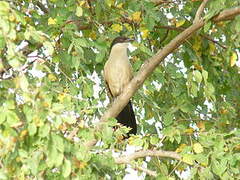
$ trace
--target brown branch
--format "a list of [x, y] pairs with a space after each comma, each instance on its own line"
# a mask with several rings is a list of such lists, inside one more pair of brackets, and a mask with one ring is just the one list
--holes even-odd
[[174, 3], [174, 1], [160, 0], [152, 0], [153, 4], [154, 2], [156, 6], [162, 5], [163, 4], [167, 4]]
[[112, 117], [116, 117], [118, 114], [120, 112], [140, 86], [142, 85], [145, 80], [164, 59], [164, 58], [176, 49], [190, 36], [204, 25], [204, 21], [200, 20], [198, 23], [194, 24], [185, 30], [181, 33], [167, 45], [162, 49], [160, 50], [152, 57], [145, 62], [142, 67], [137, 74], [125, 88], [120, 96], [118, 96], [114, 102], [113, 102], [111, 107], [105, 112], [100, 121], [105, 122], [108, 118]]
[[[181, 33], [177, 36], [168, 44], [162, 49], [157, 52], [154, 56], [145, 61], [141, 68], [134, 78], [131, 81], [124, 89], [121, 95], [119, 95], [108, 109], [103, 115], [100, 120], [100, 122], [96, 127], [96, 129], [101, 129], [101, 124], [105, 122], [108, 118], [112, 117], [116, 117], [118, 114], [128, 102], [129, 100], [143, 83], [147, 78], [164, 59], [166, 57], [175, 50], [182, 44], [192, 35], [205, 25], [206, 22], [205, 22], [201, 19], [186, 29]], [[235, 16], [240, 14], [240, 7], [235, 8], [222, 11], [221, 13], [213, 18], [213, 21], [216, 22], [228, 19], [234, 15], [236, 15]], [[96, 140], [86, 143], [91, 146], [92, 146]]]
[[223, 45], [219, 42], [213, 39], [209, 36], [208, 35], [200, 34], [200, 36], [218, 45], [224, 49], [227, 49], [227, 47]]
[[[200, 36], [218, 45], [224, 49], [227, 49], [227, 47], [223, 45], [219, 42], [213, 39], [209, 36], [204, 34], [199, 34]], [[182, 27], [167, 26], [156, 26], [159, 28], [167, 29], [168, 30], [183, 31], [186, 29]]]
[[226, 10], [223, 11], [214, 17], [213, 17], [212, 21], [216, 23], [216, 22], [230, 20], [234, 19], [234, 17], [240, 14], [240, 8], [239, 6], [237, 7]]
[[129, 155], [126, 155], [118, 157], [115, 158], [115, 162], [118, 164], [130, 164], [131, 162], [132, 161], [139, 158], [143, 158], [148, 156], [153, 157], [171, 158], [173, 159], [180, 160], [181, 160], [181, 156], [177, 153], [173, 151], [154, 150], [142, 150], [137, 152], [136, 152]]
[[37, 6], [46, 14], [49, 13], [49, 9], [46, 8], [42, 3], [38, 1], [37, 3], [36, 1]]
[[203, 1], [199, 7], [196, 13], [195, 18], [193, 22], [194, 23], [195, 23], [200, 20], [202, 13], [208, 1], [209, 0], [203, 0]]

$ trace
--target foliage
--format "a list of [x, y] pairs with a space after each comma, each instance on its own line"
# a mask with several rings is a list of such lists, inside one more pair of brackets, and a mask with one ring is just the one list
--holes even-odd
[[[240, 45], [240, 16], [235, 19], [214, 24], [209, 20], [221, 11], [239, 5], [240, 1], [214, 0], [208, 2], [204, 18], [209, 21], [204, 27], [189, 39], [176, 51], [169, 55], [166, 59], [145, 82], [143, 88], [139, 89], [133, 99], [136, 114], [138, 121], [139, 135], [126, 140], [121, 139], [122, 134], [127, 132], [126, 128], [121, 128], [114, 131], [112, 127], [116, 125], [115, 119], [103, 125], [101, 132], [94, 129], [96, 123], [106, 108], [107, 101], [102, 74], [103, 65], [107, 58], [110, 44], [113, 38], [120, 35], [136, 37], [138, 41], [133, 44], [136, 48], [131, 54], [135, 73], [139, 69], [145, 60], [153, 55], [192, 23], [197, 10], [202, 1], [197, 0], [175, 0], [170, 2], [142, 0], [137, 2], [129, 0], [103, 0], [99, 1], [83, 0], [48, 0], [47, 3], [35, 0], [20, 0], [16, 1], [0, 1], [0, 72], [1, 76], [0, 89], [0, 179], [104, 179], [110, 177], [114, 179], [122, 179], [125, 174], [126, 165], [116, 164], [113, 157], [113, 152], [123, 152], [128, 144], [147, 149], [162, 149], [168, 151], [176, 151], [182, 155], [182, 161], [166, 159], [156, 157], [147, 162], [149, 169], [154, 170], [158, 173], [158, 179], [176, 179], [180, 173], [190, 168], [192, 179], [231, 179], [240, 178], [240, 129], [240, 87], [239, 68], [236, 64]], [[89, 151], [83, 144], [93, 139], [102, 140]], [[144, 158], [136, 160], [133, 164], [142, 165]]]

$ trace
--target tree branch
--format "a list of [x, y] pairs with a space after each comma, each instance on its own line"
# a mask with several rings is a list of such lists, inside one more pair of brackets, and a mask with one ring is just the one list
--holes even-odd
[[130, 164], [131, 162], [132, 161], [139, 158], [143, 158], [148, 156], [153, 157], [171, 158], [173, 159], [180, 160], [181, 160], [181, 156], [177, 153], [173, 151], [154, 150], [142, 150], [137, 152], [136, 152], [129, 155], [126, 155], [118, 157], [115, 158], [115, 162], [118, 164]]
[[226, 49], [228, 48], [217, 41], [213, 39], [209, 36], [207, 35], [201, 34], [199, 35], [206, 39], [220, 46], [221, 48]]
[[155, 177], [157, 177], [157, 175], [156, 171], [149, 170], [149, 169], [138, 166], [135, 166], [135, 170], [136, 169], [140, 171], [144, 172], [149, 175]]
[[49, 13], [49, 9], [46, 8], [41, 2], [37, 1], [36, 4], [45, 14]]
[[[146, 79], [155, 69], [164, 59], [167, 56], [181, 45], [181, 44], [198, 30], [205, 25], [206, 22], [205, 22], [201, 19], [186, 29], [181, 33], [177, 36], [168, 44], [162, 49], [157, 52], [154, 56], [149, 59], [144, 63], [139, 71], [136, 75], [131, 81], [125, 88], [120, 96], [117, 97], [110, 107], [103, 115], [100, 120], [101, 122], [105, 122], [108, 118], [112, 117], [116, 117], [118, 114], [128, 102], [129, 100], [143, 83]], [[240, 7], [236, 7], [231, 9], [225, 10], [220, 13], [212, 19], [214, 23], [215, 22], [226, 20], [240, 14]]]
[[209, 0], [203, 0], [203, 1], [199, 7], [196, 13], [195, 18], [193, 22], [194, 23], [195, 23], [200, 20], [201, 16], [202, 13], [208, 1]]
[[[224, 49], [227, 49], [227, 47], [223, 45], [219, 42], [213, 39], [209, 36], [204, 34], [199, 34], [200, 36], [218, 45]], [[186, 29], [182, 27], [167, 26], [156, 26], [159, 28], [167, 29], [168, 30], [183, 31]]]
[[212, 19], [214, 23], [215, 22], [224, 21], [231, 20], [236, 16], [240, 14], [240, 8], [239, 6], [237, 7], [226, 10], [223, 11], [217, 15]]

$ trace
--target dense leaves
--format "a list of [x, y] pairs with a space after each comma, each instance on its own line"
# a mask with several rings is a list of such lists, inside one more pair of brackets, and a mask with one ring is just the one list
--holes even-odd
[[[240, 97], [239, 58], [240, 36], [240, 16], [214, 24], [210, 19], [223, 10], [239, 6], [240, 1], [214, 0], [209, 1], [204, 12], [204, 19], [209, 22], [199, 31], [190, 38], [176, 51], [169, 55], [146, 81], [133, 98], [135, 112], [138, 122], [138, 135], [125, 140], [121, 139], [128, 129], [123, 127], [113, 131], [116, 121], [112, 118], [99, 130], [94, 128], [107, 106], [108, 101], [102, 78], [102, 69], [109, 53], [109, 47], [113, 38], [120, 35], [135, 37], [134, 50], [130, 52], [135, 73], [145, 61], [168, 43], [178, 34], [191, 25], [202, 1], [196, 0], [151, 1], [111, 0], [94, 1], [90, 0], [50, 0], [46, 1], [28, 0], [17, 1], [0, 1], [0, 149], [0, 179], [99, 179], [103, 178], [122, 179], [126, 173], [126, 165], [116, 164], [113, 157], [125, 150], [127, 144], [143, 149], [159, 149], [178, 152], [182, 157], [181, 161], [155, 157], [147, 161], [147, 167], [157, 172], [158, 179], [175, 179], [181, 177], [182, 172], [188, 172], [191, 179], [233, 179], [240, 178], [240, 120]], [[99, 140], [98, 144], [90, 150], [83, 144], [94, 139]], [[142, 166], [146, 158], [141, 158], [131, 163], [132, 167]]]

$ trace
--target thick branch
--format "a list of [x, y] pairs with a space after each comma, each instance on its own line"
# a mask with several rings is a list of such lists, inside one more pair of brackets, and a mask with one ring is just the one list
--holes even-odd
[[155, 150], [142, 150], [137, 152], [136, 152], [129, 155], [126, 155], [115, 158], [115, 162], [118, 164], [130, 164], [131, 162], [132, 161], [139, 158], [143, 158], [148, 156], [153, 157], [171, 158], [173, 159], [180, 160], [181, 160], [181, 156], [177, 153], [173, 151], [169, 151]]
[[[180, 46], [184, 41], [192, 35], [198, 30], [202, 27], [204, 26], [205, 22], [201, 19], [195, 23], [188, 28], [186, 29], [176, 37], [167, 45], [162, 49], [160, 50], [152, 57], [145, 62], [137, 74], [125, 88], [122, 94], [116, 98], [117, 99], [113, 102], [111, 107], [105, 112], [100, 121], [105, 122], [108, 118], [112, 117], [116, 117], [117, 115], [123, 108], [128, 102], [129, 100], [137, 90], [143, 83], [145, 80], [154, 70], [164, 59], [167, 56]], [[228, 20], [229, 18], [237, 15], [240, 14], [240, 7], [222, 11], [221, 13], [213, 18], [213, 21], [216, 22], [224, 20]]]
[[201, 16], [202, 13], [208, 1], [209, 0], [203, 0], [203, 1], [199, 7], [196, 13], [195, 18], [193, 22], [194, 23], [200, 20]]
[[240, 7], [237, 7], [233, 8], [226, 10], [223, 11], [213, 18], [213, 22], [217, 22], [222, 21], [231, 20], [236, 16], [240, 14]]
[[[219, 42], [213, 39], [209, 36], [204, 34], [199, 34], [200, 36], [218, 45], [224, 49], [228, 48], [227, 47], [223, 45]], [[178, 31], [182, 31], [181, 32], [185, 30], [185, 28], [181, 27], [167, 26], [156, 26], [159, 28], [170, 30]]]

